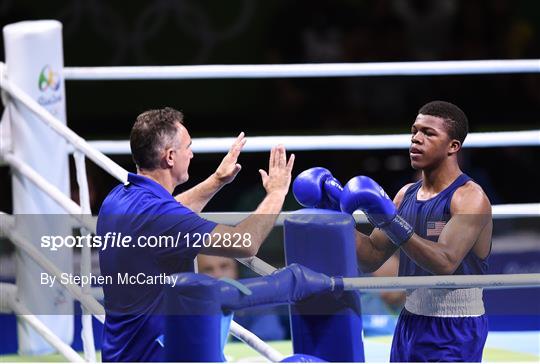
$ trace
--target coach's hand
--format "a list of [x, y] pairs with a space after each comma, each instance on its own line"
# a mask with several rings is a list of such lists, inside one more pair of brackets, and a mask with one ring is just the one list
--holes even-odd
[[293, 183], [293, 192], [295, 197], [299, 204], [305, 207], [326, 208], [336, 210], [340, 210], [340, 199], [343, 188], [338, 180], [334, 178], [329, 170], [321, 167], [314, 167], [300, 173], [295, 179]]
[[259, 172], [261, 175], [263, 185], [268, 195], [274, 192], [280, 192], [285, 196], [289, 190], [291, 179], [291, 174], [294, 163], [295, 155], [291, 154], [288, 163], [286, 157], [286, 151], [284, 146], [282, 144], [272, 148], [270, 155], [268, 173], [260, 168]]
[[242, 149], [246, 142], [246, 140], [244, 132], [241, 132], [216, 170], [214, 175], [219, 182], [223, 185], [227, 184], [233, 181], [236, 176], [241, 170], [241, 165], [237, 163], [237, 161]]
[[362, 210], [366, 215], [371, 224], [384, 231], [393, 243], [399, 247], [404, 243], [410, 239], [414, 232], [412, 227], [402, 218], [398, 214], [395, 206], [393, 202], [382, 188], [375, 181], [368, 177], [364, 176], [358, 176], [351, 179], [344, 187], [341, 198], [341, 211], [352, 214], [355, 210]]

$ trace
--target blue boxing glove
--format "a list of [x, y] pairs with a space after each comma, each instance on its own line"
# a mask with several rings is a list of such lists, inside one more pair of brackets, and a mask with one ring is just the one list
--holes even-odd
[[396, 208], [393, 202], [382, 188], [375, 181], [368, 177], [364, 176], [358, 176], [351, 179], [345, 186], [342, 193], [340, 205], [342, 211], [351, 214], [358, 209], [363, 211], [372, 225], [383, 230], [393, 243], [398, 247], [410, 239], [414, 232], [410, 224], [397, 214]]
[[334, 178], [329, 170], [321, 167], [314, 167], [300, 173], [295, 179], [293, 183], [293, 194], [300, 205], [310, 208], [323, 208], [336, 210], [340, 211], [340, 201], [343, 188], [338, 180]]
[[311, 355], [303, 354], [294, 354], [290, 356], [285, 358], [280, 361], [282, 363], [287, 363], [291, 362], [295, 363], [299, 363], [320, 362], [326, 362], [326, 361], [320, 358]]

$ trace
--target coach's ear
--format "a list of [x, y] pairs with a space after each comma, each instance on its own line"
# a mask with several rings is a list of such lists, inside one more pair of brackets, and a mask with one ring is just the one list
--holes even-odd
[[454, 139], [449, 143], [448, 155], [452, 155], [457, 153], [461, 150], [462, 146], [461, 142], [459, 140], [455, 139]]
[[162, 160], [162, 167], [165, 168], [171, 168], [174, 166], [175, 152], [176, 152], [174, 148], [169, 148], [165, 149], [165, 154], [163, 159]]

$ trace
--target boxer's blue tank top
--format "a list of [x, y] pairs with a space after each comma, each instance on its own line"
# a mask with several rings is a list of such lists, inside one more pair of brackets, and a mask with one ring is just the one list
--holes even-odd
[[[465, 174], [461, 174], [458, 178], [445, 189], [434, 197], [424, 201], [417, 200], [417, 193], [423, 183], [419, 180], [408, 188], [399, 207], [398, 212], [414, 229], [415, 233], [423, 238], [437, 242], [442, 229], [451, 217], [450, 206], [453, 194], [458, 188], [472, 179]], [[465, 257], [462, 262], [453, 274], [458, 275], [486, 274], [488, 267], [488, 257], [481, 259], [471, 250]], [[399, 272], [399, 276], [426, 276], [432, 274], [417, 265], [401, 250], [400, 253]]]

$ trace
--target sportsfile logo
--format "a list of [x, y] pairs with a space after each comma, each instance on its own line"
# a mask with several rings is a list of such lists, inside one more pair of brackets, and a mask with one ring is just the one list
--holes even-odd
[[45, 65], [39, 74], [38, 81], [38, 86], [39, 90], [43, 92], [47, 90], [56, 91], [60, 88], [60, 79], [58, 73], [53, 70], [49, 65]]

